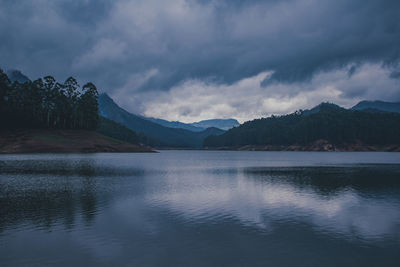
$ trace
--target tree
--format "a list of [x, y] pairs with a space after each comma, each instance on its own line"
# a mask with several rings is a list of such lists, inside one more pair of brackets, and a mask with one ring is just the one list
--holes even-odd
[[0, 124], [3, 125], [4, 125], [4, 121], [6, 117], [6, 109], [8, 98], [8, 93], [9, 89], [10, 81], [7, 76], [3, 71], [4, 70], [0, 69]]
[[54, 120], [56, 117], [56, 113], [55, 115], [56, 108], [55, 101], [58, 94], [59, 94], [56, 80], [51, 76], [46, 76], [45, 78], [44, 76], [43, 87], [43, 107], [45, 111], [43, 120], [44, 120], [46, 127], [50, 127], [51, 125], [51, 121], [53, 121], [53, 126], [54, 124]]
[[81, 127], [92, 130], [97, 128], [99, 120], [98, 111], [98, 90], [94, 84], [89, 82], [83, 86], [83, 93], [81, 96], [79, 104], [81, 119]]
[[69, 77], [64, 83], [63, 87], [65, 95], [67, 99], [64, 112], [66, 113], [64, 115], [66, 126], [63, 127], [74, 128], [78, 127], [77, 126], [78, 121], [77, 119], [79, 115], [78, 114], [78, 100], [80, 95], [79, 88], [80, 88], [78, 82], [73, 77]]

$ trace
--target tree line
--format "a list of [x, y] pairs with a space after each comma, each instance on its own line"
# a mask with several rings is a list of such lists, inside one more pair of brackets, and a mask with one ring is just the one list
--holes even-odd
[[69, 77], [64, 83], [57, 82], [54, 77], [48, 76], [32, 81], [21, 83], [16, 81], [11, 82], [6, 73], [0, 69], [0, 127], [7, 129], [14, 128], [47, 128], [70, 129], [84, 129], [93, 130], [97, 129], [99, 123], [98, 106], [98, 92], [96, 86], [92, 83], [87, 83], [81, 88], [77, 81], [73, 77]]
[[205, 139], [204, 146], [209, 147], [238, 147], [248, 145], [260, 146], [265, 145], [307, 145], [320, 139], [326, 140], [333, 144], [338, 145], [353, 144], [360, 141], [365, 144], [376, 145], [400, 144], [400, 114], [381, 112], [368, 112], [349, 110], [344, 109], [332, 104], [322, 103], [315, 112], [305, 111], [299, 111], [283, 116], [273, 116], [266, 118], [250, 121], [232, 129], [220, 136], [211, 136]]

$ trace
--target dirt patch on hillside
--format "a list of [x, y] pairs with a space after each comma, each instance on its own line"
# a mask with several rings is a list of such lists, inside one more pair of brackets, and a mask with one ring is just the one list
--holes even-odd
[[4, 130], [0, 131], [0, 153], [84, 153], [117, 152], [155, 152], [150, 148], [143, 146], [128, 143], [90, 131], [82, 130], [67, 130], [45, 129], [36, 129], [32, 130]]

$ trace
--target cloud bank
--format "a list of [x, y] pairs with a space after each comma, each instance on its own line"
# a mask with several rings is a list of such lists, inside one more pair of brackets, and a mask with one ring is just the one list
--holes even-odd
[[297, 109], [310, 107], [321, 101], [332, 101], [349, 106], [361, 99], [400, 100], [400, 19], [400, 2], [395, 0], [340, 0], [336, 1], [320, 0], [242, 0], [230, 1], [198, 0], [135, 0], [77, 0], [24, 0], [20, 1], [0, 0], [0, 33], [3, 38], [0, 44], [0, 65], [4, 68], [18, 68], [32, 78], [50, 74], [61, 80], [73, 75], [83, 82], [89, 80], [94, 82], [102, 92], [108, 92], [121, 105], [131, 111], [164, 118], [190, 121], [215, 117], [234, 117], [245, 120], [273, 113], [283, 113]]

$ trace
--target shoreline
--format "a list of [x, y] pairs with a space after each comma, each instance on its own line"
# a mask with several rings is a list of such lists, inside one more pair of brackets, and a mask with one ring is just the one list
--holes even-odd
[[48, 129], [20, 129], [16, 130], [0, 130], [0, 154], [30, 154], [53, 153], [57, 154], [66, 153], [152, 153], [157, 153], [151, 148], [140, 145], [128, 143], [102, 135], [94, 131], [80, 130]]
[[83, 153], [87, 154], [94, 153], [159, 153], [155, 150], [175, 150], [222, 151], [270, 151], [315, 152], [400, 152], [400, 145], [391, 144], [387, 145], [367, 145], [360, 142], [349, 144], [334, 145], [325, 140], [319, 140], [307, 145], [267, 145], [259, 146], [251, 145], [228, 147], [181, 148], [165, 147], [157, 147], [153, 148], [138, 144], [127, 143], [98, 133], [93, 131], [81, 130], [47, 129], [19, 129], [15, 130], [0, 130], [0, 154], [42, 154], [46, 153], [63, 154]]
[[269, 145], [259, 146], [249, 145], [233, 147], [217, 147], [213, 148], [207, 147], [203, 149], [208, 150], [216, 150], [249, 151], [282, 151], [305, 152], [400, 152], [400, 145], [391, 144], [387, 145], [368, 145], [360, 143], [347, 144], [335, 145], [331, 144], [324, 140], [320, 140], [308, 145]]

